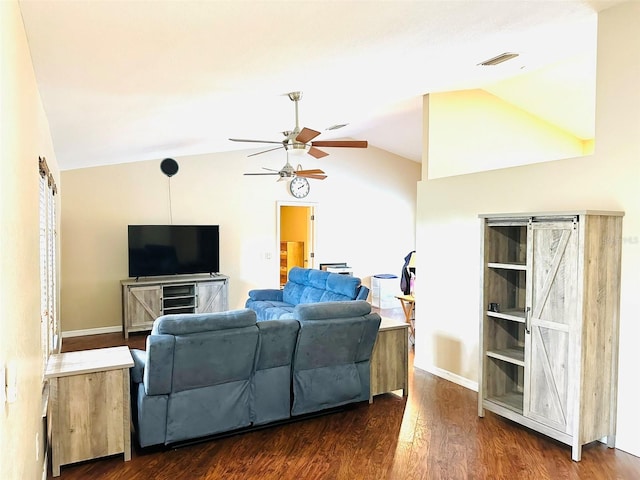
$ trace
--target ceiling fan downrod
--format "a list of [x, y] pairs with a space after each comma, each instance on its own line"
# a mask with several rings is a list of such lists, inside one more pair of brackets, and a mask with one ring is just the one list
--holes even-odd
[[302, 142], [296, 141], [296, 137], [300, 134], [299, 119], [299, 102], [302, 97], [302, 92], [298, 91], [288, 93], [288, 97], [294, 102], [295, 114], [295, 126], [292, 132], [288, 132], [287, 137], [291, 144], [291, 148], [292, 148], [296, 154], [300, 151], [304, 152], [307, 148], [306, 144]]

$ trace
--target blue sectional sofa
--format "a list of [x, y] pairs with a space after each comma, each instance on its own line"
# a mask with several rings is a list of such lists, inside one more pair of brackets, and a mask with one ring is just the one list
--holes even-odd
[[301, 304], [336, 301], [366, 300], [370, 290], [361, 283], [361, 278], [313, 269], [294, 267], [289, 271], [288, 280], [283, 289], [256, 289], [249, 291], [249, 297], [244, 306], [253, 310], [257, 313], [258, 321], [266, 320], [295, 318], [293, 311], [296, 305]]
[[298, 304], [292, 312], [296, 319], [273, 320], [258, 322], [255, 311], [249, 309], [207, 314], [166, 315], [155, 320], [144, 351], [133, 349], [134, 366], [130, 371], [133, 426], [140, 446], [168, 445], [227, 432], [241, 431], [356, 402], [368, 400], [370, 391], [370, 360], [381, 319], [365, 301]]

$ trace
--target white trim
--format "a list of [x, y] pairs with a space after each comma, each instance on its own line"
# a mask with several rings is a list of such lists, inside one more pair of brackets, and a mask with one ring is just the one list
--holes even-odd
[[122, 326], [111, 326], [109, 327], [102, 327], [90, 329], [67, 331], [62, 331], [62, 338], [79, 337], [77, 336], [95, 335], [109, 333], [113, 333], [122, 332]]
[[450, 372], [446, 370], [433, 366], [429, 366], [425, 371], [432, 374], [442, 378], [474, 391], [478, 392], [478, 383], [456, 374]]

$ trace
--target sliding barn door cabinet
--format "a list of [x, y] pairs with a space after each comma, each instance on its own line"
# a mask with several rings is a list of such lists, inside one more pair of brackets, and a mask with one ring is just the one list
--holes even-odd
[[481, 215], [482, 223], [482, 276], [480, 341], [479, 416], [488, 410], [571, 446], [573, 460], [580, 461], [583, 444], [606, 437], [608, 446], [614, 447], [615, 437], [620, 277], [622, 230], [622, 212], [578, 211], [555, 213]]

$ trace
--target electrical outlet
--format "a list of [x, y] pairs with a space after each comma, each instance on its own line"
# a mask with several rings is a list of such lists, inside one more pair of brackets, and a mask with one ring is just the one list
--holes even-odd
[[265, 252], [264, 255], [264, 259], [266, 260], [270, 260], [271, 258], [271, 252]]

